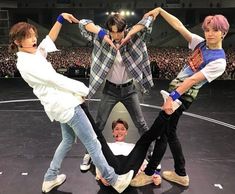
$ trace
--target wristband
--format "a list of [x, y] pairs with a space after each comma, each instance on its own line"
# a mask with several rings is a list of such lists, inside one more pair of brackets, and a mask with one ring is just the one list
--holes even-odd
[[154, 173], [154, 175], [160, 175], [160, 172], [157, 170], [155, 170]]
[[171, 92], [169, 96], [170, 96], [173, 100], [174, 101], [180, 97], [181, 95], [175, 90]]
[[107, 34], [104, 29], [101, 29], [98, 33], [98, 37], [101, 39], [103, 39], [106, 34], [107, 36]]
[[64, 20], [63, 16], [61, 15], [60, 14], [57, 18], [57, 21], [61, 24], [63, 24]]

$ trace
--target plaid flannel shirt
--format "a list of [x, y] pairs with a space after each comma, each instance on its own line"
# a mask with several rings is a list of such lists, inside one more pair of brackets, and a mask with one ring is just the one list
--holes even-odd
[[[129, 72], [133, 77], [144, 89], [148, 90], [153, 86], [153, 82], [152, 77], [150, 65], [146, 44], [146, 40], [150, 35], [152, 29], [152, 25], [153, 21], [152, 17], [147, 17], [149, 18], [144, 18], [137, 23], [145, 26], [145, 28], [136, 34], [127, 44], [120, 48], [120, 53], [122, 57], [124, 63]], [[117, 52], [116, 50], [103, 40], [98, 37], [98, 35], [90, 32], [85, 29], [85, 25], [93, 22], [92, 20], [82, 19], [79, 23], [79, 27], [82, 36], [88, 40], [93, 42], [93, 46], [91, 68], [89, 86], [89, 91], [88, 98], [90, 98], [94, 95], [101, 85], [105, 79], [114, 62]]]

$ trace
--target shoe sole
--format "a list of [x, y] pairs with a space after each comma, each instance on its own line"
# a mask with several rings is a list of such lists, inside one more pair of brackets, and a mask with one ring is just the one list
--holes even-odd
[[87, 173], [90, 169], [86, 170], [81, 170], [81, 169], [79, 170], [83, 173]]
[[89, 171], [91, 167], [91, 163], [88, 167], [87, 165], [87, 169], [86, 167], [85, 169], [80, 167], [80, 171], [83, 173], [85, 173]]
[[41, 192], [43, 193], [49, 193], [50, 191], [58, 189], [58, 188], [66, 182], [66, 178], [64, 181], [53, 186], [50, 190], [44, 191]]

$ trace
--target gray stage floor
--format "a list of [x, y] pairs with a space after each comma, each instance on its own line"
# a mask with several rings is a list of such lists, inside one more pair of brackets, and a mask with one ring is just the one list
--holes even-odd
[[[178, 133], [182, 143], [186, 159], [187, 172], [190, 178], [190, 186], [186, 188], [170, 183], [164, 180], [160, 187], [150, 185], [139, 188], [134, 188], [130, 187], [123, 193], [131, 194], [234, 194], [235, 172], [235, 81], [217, 81], [206, 86], [202, 89], [198, 99], [182, 117], [179, 123]], [[17, 79], [0, 79], [0, 190], [0, 194], [37, 194], [41, 193], [41, 186], [44, 174], [48, 167], [56, 148], [60, 141], [60, 128], [59, 124], [55, 122], [51, 123], [44, 112], [42, 107], [33, 94], [31, 89], [19, 78]], [[67, 180], [58, 190], [50, 193], [63, 194], [105, 194], [116, 193], [113, 189], [107, 188], [97, 183], [92, 173], [90, 172], [84, 174], [80, 172], [79, 165], [81, 161], [85, 150], [79, 141], [73, 148], [64, 161], [61, 172], [67, 174]], [[145, 118], [149, 126], [152, 124], [159, 111], [162, 101], [159, 91], [166, 88], [168, 81], [159, 81], [155, 80], [155, 86], [149, 95], [140, 97]], [[119, 117], [123, 118], [129, 121], [130, 125], [128, 141], [134, 143], [138, 138], [138, 134], [132, 122], [128, 113], [122, 105], [118, 104], [113, 111], [107, 123], [104, 133], [108, 141], [112, 141], [110, 125], [111, 121]], [[168, 149], [162, 162], [162, 170], [173, 169], [173, 161], [171, 153]], [[97, 110], [99, 96], [99, 92], [89, 104], [89, 109], [94, 117]]]

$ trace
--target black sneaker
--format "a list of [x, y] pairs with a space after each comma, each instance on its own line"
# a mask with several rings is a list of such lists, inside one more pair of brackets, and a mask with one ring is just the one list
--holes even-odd
[[84, 173], [88, 171], [90, 169], [91, 165], [91, 158], [89, 154], [88, 153], [84, 155], [82, 164], [80, 164], [80, 168], [81, 172], [85, 172]]

